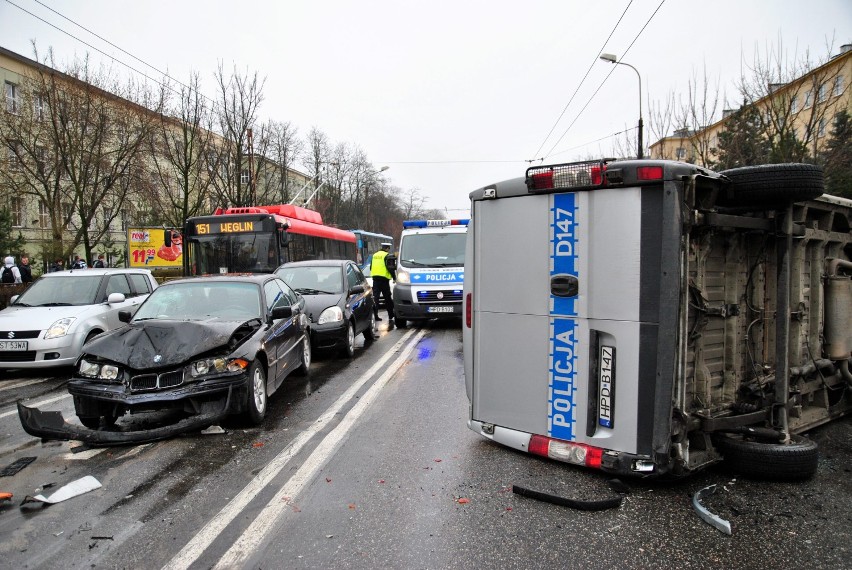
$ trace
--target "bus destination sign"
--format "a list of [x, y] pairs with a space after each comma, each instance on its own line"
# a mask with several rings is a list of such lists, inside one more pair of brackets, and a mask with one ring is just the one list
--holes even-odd
[[200, 235], [226, 233], [234, 233], [255, 232], [255, 221], [229, 221], [227, 222], [199, 223], [195, 223], [196, 234]]

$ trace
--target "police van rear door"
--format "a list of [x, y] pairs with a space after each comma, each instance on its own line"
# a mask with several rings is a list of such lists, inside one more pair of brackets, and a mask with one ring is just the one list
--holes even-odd
[[[521, 179], [493, 186], [493, 197], [473, 200], [473, 280], [471, 420], [628, 453], [650, 453], [654, 389], [644, 385], [654, 381], [657, 324], [640, 320], [640, 268], [646, 263], [645, 271], [651, 271], [654, 261], [640, 245], [652, 228], [642, 228], [643, 213], [653, 209], [656, 192], [643, 194], [641, 187], [554, 192], [530, 192]], [[640, 409], [652, 411], [641, 418]]]

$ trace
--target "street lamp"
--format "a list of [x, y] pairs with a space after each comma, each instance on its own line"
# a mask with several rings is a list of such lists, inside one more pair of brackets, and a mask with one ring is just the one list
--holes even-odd
[[617, 61], [617, 58], [614, 54], [604, 53], [599, 56], [599, 59], [618, 65], [624, 65], [631, 68], [636, 72], [639, 83], [639, 110], [638, 133], [638, 144], [637, 159], [643, 159], [643, 121], [642, 114], [641, 77], [637, 69], [633, 66], [625, 62]]

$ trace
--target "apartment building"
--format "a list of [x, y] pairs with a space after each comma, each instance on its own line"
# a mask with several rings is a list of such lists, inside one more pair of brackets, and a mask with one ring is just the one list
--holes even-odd
[[[836, 116], [843, 110], [852, 113], [852, 44], [846, 44], [829, 61], [788, 83], [766, 85], [762, 95], [751, 102], [760, 131], [770, 136], [782, 135], [794, 138], [811, 157], [823, 149], [830, 134]], [[676, 129], [671, 136], [660, 139], [650, 146], [650, 157], [655, 158], [679, 160], [713, 167], [719, 156], [719, 135], [726, 130], [732, 115], [738, 110], [728, 109], [718, 121], [704, 127]]]

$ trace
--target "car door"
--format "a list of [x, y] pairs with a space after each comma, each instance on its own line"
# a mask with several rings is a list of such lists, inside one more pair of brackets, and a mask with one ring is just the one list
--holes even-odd
[[[294, 307], [294, 313], [288, 318], [274, 320], [267, 333], [264, 340], [268, 357], [270, 357], [268, 378], [273, 379], [271, 391], [278, 387], [289, 372], [299, 365], [301, 351], [297, 349], [297, 344], [300, 337], [298, 324], [302, 314]], [[291, 298], [285, 291], [286, 284], [279, 279], [272, 279], [265, 282], [263, 287], [267, 314], [270, 314], [275, 307], [292, 306]]]
[[106, 302], [111, 294], [116, 293], [124, 294], [125, 298], [124, 302], [105, 305], [103, 318], [108, 329], [113, 329], [123, 325], [118, 318], [119, 311], [124, 310], [130, 310], [133, 314], [144, 299], [143, 297], [134, 295], [133, 290], [125, 273], [108, 274], [101, 302]]

